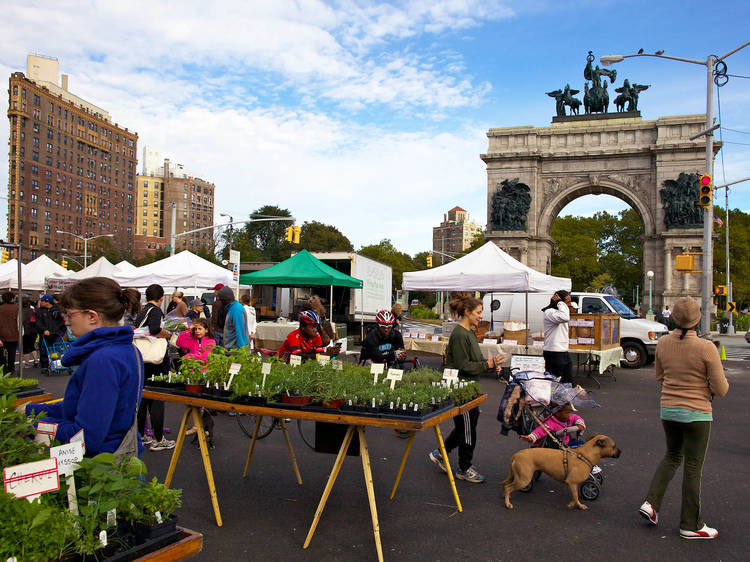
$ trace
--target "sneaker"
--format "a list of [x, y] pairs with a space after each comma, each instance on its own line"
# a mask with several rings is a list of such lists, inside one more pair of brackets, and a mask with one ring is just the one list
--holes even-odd
[[171, 449], [175, 447], [175, 441], [169, 440], [163, 437], [160, 441], [154, 443], [148, 448], [152, 451], [156, 451], [168, 449]]
[[141, 442], [144, 447], [148, 447], [154, 443], [154, 439], [150, 436], [148, 435], [144, 435], [141, 440]]
[[696, 531], [692, 531], [680, 529], [680, 536], [685, 539], [706, 539], [710, 540], [718, 537], [718, 531], [704, 524], [702, 528]]
[[439, 468], [444, 472], [447, 473], [447, 470], [443, 461], [442, 455], [439, 450], [434, 450], [428, 454], [429, 461], [431, 461]]
[[657, 525], [658, 521], [658, 513], [648, 501], [646, 501], [640, 506], [639, 513], [653, 525]]
[[455, 472], [456, 478], [469, 482], [476, 483], [482, 483], [487, 479], [482, 475], [475, 470], [473, 466], [465, 471], [459, 470]]

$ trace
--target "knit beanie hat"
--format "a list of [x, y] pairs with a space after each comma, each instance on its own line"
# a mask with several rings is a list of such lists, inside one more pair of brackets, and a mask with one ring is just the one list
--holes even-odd
[[680, 297], [674, 304], [671, 318], [676, 326], [683, 329], [692, 329], [700, 322], [701, 314], [699, 303], [694, 299], [690, 297]]
[[234, 293], [230, 287], [224, 286], [218, 292], [217, 298], [223, 302], [227, 303], [231, 302], [235, 300]]

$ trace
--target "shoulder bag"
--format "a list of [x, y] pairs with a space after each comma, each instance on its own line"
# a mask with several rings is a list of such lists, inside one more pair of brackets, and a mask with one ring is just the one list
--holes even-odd
[[[155, 364], [162, 364], [167, 350], [167, 340], [163, 338], [145, 337], [139, 337], [134, 339], [134, 344], [141, 353], [144, 363]], [[138, 328], [143, 327], [147, 320], [151, 310], [149, 310], [145, 315]]]
[[[131, 426], [118, 447], [114, 453], [116, 458], [120, 458], [138, 456], [138, 441], [139, 439], [137, 427], [137, 416], [139, 401], [136, 397], [134, 412], [134, 418]], [[138, 390], [140, 393], [142, 376], [142, 365], [134, 348], [134, 353], [136, 357], [138, 372]]]

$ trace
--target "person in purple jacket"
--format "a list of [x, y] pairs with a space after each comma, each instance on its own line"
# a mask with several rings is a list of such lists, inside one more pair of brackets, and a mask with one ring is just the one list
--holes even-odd
[[126, 309], [131, 309], [139, 302], [136, 289], [121, 289], [117, 283], [109, 278], [97, 277], [82, 280], [65, 292], [61, 299], [65, 322], [77, 338], [61, 359], [64, 366], [79, 366], [69, 380], [62, 402], [50, 404], [29, 404], [24, 408], [27, 415], [43, 413], [43, 421], [57, 424], [54, 440], [65, 444], [82, 429], [87, 456], [94, 456], [103, 452], [115, 452], [135, 420], [136, 406], [141, 399], [143, 363], [140, 352], [133, 346], [133, 327], [117, 325]]

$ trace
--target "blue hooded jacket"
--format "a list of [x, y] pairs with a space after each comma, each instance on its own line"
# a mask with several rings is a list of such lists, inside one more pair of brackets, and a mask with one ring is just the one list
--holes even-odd
[[[128, 326], [98, 328], [85, 334], [72, 343], [69, 350], [61, 359], [64, 366], [80, 365], [69, 381], [62, 402], [51, 404], [33, 404], [26, 407], [26, 414], [46, 412], [43, 421], [58, 423], [55, 439], [66, 444], [79, 430], [83, 429], [87, 457], [103, 452], [115, 452], [134, 420], [136, 405], [140, 401], [143, 382], [143, 364], [141, 355], [133, 344], [133, 328]], [[139, 367], [141, 371], [141, 384], [139, 385]]]

